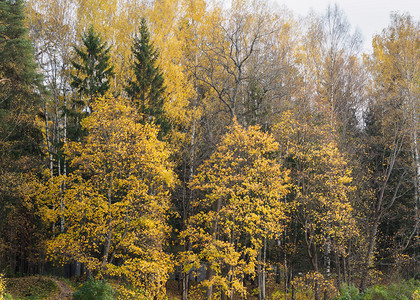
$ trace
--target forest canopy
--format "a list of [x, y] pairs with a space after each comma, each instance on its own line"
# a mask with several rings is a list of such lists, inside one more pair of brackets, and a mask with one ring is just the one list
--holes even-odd
[[113, 1], [75, 0], [1, 0], [0, 5], [0, 272], [8, 277], [37, 274], [56, 274], [67, 277], [93, 276], [98, 279], [115, 280], [136, 288], [147, 299], [166, 299], [171, 281], [179, 282], [174, 292], [182, 299], [219, 299], [286, 297], [291, 293], [312, 299], [334, 299], [342, 286], [354, 286], [362, 293], [375, 284], [420, 278], [420, 161], [418, 140], [420, 109], [420, 22], [406, 13], [391, 13], [389, 25], [373, 37], [371, 53], [362, 53], [362, 40], [337, 5], [327, 7], [323, 13], [297, 18], [292, 12], [263, 0], [233, 0], [228, 7], [221, 2], [200, 0]]

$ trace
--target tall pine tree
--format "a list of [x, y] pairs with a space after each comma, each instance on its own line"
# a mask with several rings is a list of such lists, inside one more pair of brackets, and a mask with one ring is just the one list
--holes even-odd
[[95, 97], [104, 95], [110, 90], [110, 82], [114, 74], [112, 65], [110, 61], [110, 47], [108, 47], [106, 42], [103, 42], [100, 34], [95, 32], [92, 26], [83, 34], [82, 39], [83, 46], [79, 48], [75, 46], [76, 60], [71, 61], [76, 73], [72, 75], [72, 79], [71, 86], [77, 91], [78, 95], [73, 101], [71, 109], [67, 111], [69, 118], [69, 125], [68, 129], [69, 139], [78, 140], [82, 134], [80, 123], [81, 119], [91, 112], [91, 105]]
[[164, 96], [165, 90], [163, 74], [158, 67], [157, 62], [159, 55], [158, 50], [154, 48], [153, 42], [150, 39], [150, 35], [145, 18], [142, 18], [139, 30], [139, 35], [134, 38], [132, 49], [133, 55], [135, 60], [132, 66], [134, 70], [134, 78], [128, 82], [126, 89], [128, 95], [138, 108], [139, 112], [143, 115], [143, 122], [149, 120], [153, 120], [155, 124], [160, 125], [160, 132], [159, 136], [161, 137], [167, 134], [171, 128], [170, 122], [165, 115], [164, 110]]
[[42, 104], [41, 91], [43, 93], [42, 78], [37, 72], [37, 67], [34, 61], [33, 50], [24, 25], [23, 0], [1, 0], [0, 5], [0, 217], [0, 269], [6, 269], [9, 274], [17, 272], [24, 273], [33, 268], [41, 249], [38, 245], [41, 231], [39, 225], [39, 219], [34, 212], [32, 195], [35, 187], [35, 177], [40, 174], [42, 132], [36, 121], [36, 115], [40, 115]]
[[0, 141], [2, 144], [2, 154], [7, 154], [7, 151], [12, 152], [16, 155], [22, 155], [36, 150], [40, 141], [40, 131], [36, 129], [33, 123], [35, 113], [39, 112], [41, 105], [41, 98], [39, 92], [42, 88], [42, 77], [37, 73], [33, 55], [33, 49], [29, 40], [27, 39], [26, 30], [23, 25], [24, 18], [22, 1], [4, 0], [0, 2]]
[[110, 88], [110, 79], [114, 76], [113, 67], [110, 62], [110, 47], [107, 47], [107, 43], [102, 41], [100, 34], [95, 32], [92, 26], [88, 30], [88, 32], [83, 35], [82, 40], [84, 48], [74, 47], [80, 62], [72, 61], [72, 64], [75, 69], [77, 74], [72, 76], [72, 81], [71, 86], [77, 90], [82, 96], [86, 96], [89, 102], [87, 102], [88, 106], [95, 96], [100, 95], [104, 95]]

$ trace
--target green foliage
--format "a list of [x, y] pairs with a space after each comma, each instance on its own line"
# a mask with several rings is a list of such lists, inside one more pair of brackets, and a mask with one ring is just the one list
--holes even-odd
[[393, 284], [388, 287], [389, 300], [390, 299], [397, 299], [399, 300], [412, 299], [413, 296], [412, 296], [415, 292], [420, 290], [420, 281], [412, 279], [408, 281], [402, 281], [401, 283], [397, 284]]
[[73, 300], [110, 300], [114, 299], [114, 291], [110, 285], [106, 281], [100, 280], [95, 280], [91, 277], [85, 282], [84, 282], [80, 289], [73, 294]]
[[344, 284], [341, 285], [340, 292], [340, 296], [337, 297], [336, 300], [356, 300], [363, 299], [360, 297], [362, 297], [359, 293], [359, 289], [355, 287], [356, 286], [350, 284], [350, 285], [344, 283]]
[[29, 206], [31, 191], [31, 174], [38, 172], [41, 166], [40, 156], [41, 152], [42, 135], [41, 128], [36, 122], [41, 106], [42, 77], [37, 73], [37, 67], [34, 61], [33, 50], [24, 26], [24, 2], [19, 0], [13, 1], [0, 1], [0, 217], [0, 266], [5, 267], [8, 273], [20, 272], [26, 263], [18, 264], [16, 259], [34, 259], [33, 254], [40, 250], [35, 246], [37, 239], [33, 237], [39, 232], [33, 231], [33, 227], [38, 221]]
[[79, 97], [72, 100], [72, 107], [66, 111], [69, 119], [68, 133], [70, 140], [78, 140], [84, 133], [79, 122], [90, 113], [92, 109], [91, 105], [95, 97], [104, 95], [110, 90], [110, 79], [114, 76], [113, 67], [110, 62], [110, 47], [104, 42], [99, 34], [95, 32], [92, 25], [87, 32], [83, 34], [82, 38], [83, 48], [75, 48], [77, 59], [71, 62], [75, 70], [75, 74], [72, 74], [72, 80], [71, 85], [79, 93]]
[[39, 97], [36, 97], [35, 88], [41, 87], [41, 77], [36, 70], [37, 67], [33, 58], [33, 49], [27, 36], [27, 32], [23, 23], [25, 17], [23, 11], [23, 1], [19, 0], [15, 1], [6, 0], [0, 2], [0, 35], [1, 39], [0, 48], [0, 92], [2, 99], [0, 102], [0, 109], [11, 109], [14, 100], [20, 96], [27, 102], [31, 100], [35, 100], [39, 101]]
[[359, 294], [359, 290], [353, 285], [351, 285], [343, 284], [340, 289], [340, 296], [337, 297], [336, 300], [354, 300], [361, 299], [361, 297]]
[[363, 293], [359, 293], [358, 289], [352, 285], [343, 284], [340, 290], [340, 296], [335, 299], [338, 300], [400, 300], [404, 300], [415, 299], [416, 291], [420, 290], [420, 282], [413, 279], [407, 281], [403, 281], [397, 284], [392, 284], [388, 286], [378, 285], [369, 288]]
[[114, 76], [113, 67], [110, 63], [110, 47], [107, 47], [106, 42], [102, 42], [100, 34], [95, 33], [94, 29], [91, 25], [87, 33], [83, 34], [82, 41], [85, 49], [75, 47], [76, 54], [80, 62], [72, 61], [72, 64], [78, 75], [72, 75], [72, 81], [71, 86], [77, 90], [82, 95], [91, 98], [97, 95], [104, 95], [110, 89], [110, 79]]
[[383, 300], [390, 299], [388, 292], [386, 287], [382, 286], [374, 286], [372, 287], [367, 289], [363, 295], [363, 300]]
[[160, 134], [163, 135], [167, 134], [171, 127], [169, 122], [164, 114], [164, 96], [165, 90], [163, 74], [157, 65], [159, 55], [158, 51], [150, 40], [150, 34], [146, 24], [146, 20], [142, 18], [139, 30], [139, 35], [134, 38], [132, 50], [135, 61], [132, 66], [135, 75], [135, 79], [129, 81], [126, 90], [127, 94], [137, 106], [139, 111], [143, 116], [143, 121], [153, 118], [154, 122], [160, 126], [161, 130]]
[[30, 154], [39, 153], [39, 144], [42, 139], [41, 131], [34, 125], [34, 117], [40, 107], [41, 100], [39, 92], [42, 88], [42, 78], [37, 72], [37, 67], [34, 61], [33, 53], [33, 49], [27, 35], [23, 22], [24, 18], [23, 9], [23, 1], [0, 1], [0, 120], [0, 149], [5, 151], [0, 151], [0, 155], [16, 159], [24, 155]]

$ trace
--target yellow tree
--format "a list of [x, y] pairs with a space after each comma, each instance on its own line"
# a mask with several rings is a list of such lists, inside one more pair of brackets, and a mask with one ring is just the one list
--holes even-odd
[[[211, 299], [215, 295], [227, 295], [231, 300], [235, 292], [245, 297], [247, 293], [244, 284], [244, 278], [247, 273], [254, 277], [258, 266], [264, 275], [264, 253], [267, 240], [278, 236], [282, 233], [286, 218], [285, 212], [286, 208], [282, 199], [288, 192], [288, 172], [282, 169], [275, 158], [278, 145], [271, 135], [261, 132], [259, 127], [242, 128], [236, 121], [229, 131], [223, 138], [213, 155], [198, 168], [198, 173], [191, 182], [191, 187], [200, 193], [201, 197], [193, 202], [194, 215], [189, 219], [187, 229], [182, 235], [190, 240], [193, 246], [193, 251], [184, 256], [198, 263], [206, 263], [207, 269], [207, 278], [201, 284], [207, 288], [207, 298]], [[262, 282], [260, 289], [265, 288]], [[261, 278], [266, 279], [262, 274]]]
[[194, 96], [194, 91], [193, 86], [188, 79], [185, 65], [183, 59], [183, 50], [186, 40], [181, 39], [180, 32], [183, 28], [179, 26], [179, 21], [182, 15], [188, 13], [182, 10], [186, 7], [179, 0], [163, 0], [161, 1], [155, 1], [154, 5], [146, 12], [145, 17], [148, 18], [151, 38], [156, 46], [160, 53], [158, 64], [164, 75], [166, 88], [166, 100], [164, 104], [164, 109], [168, 117], [172, 122], [174, 126], [185, 126], [189, 124], [191, 117], [188, 113], [189, 100]]
[[[368, 149], [373, 155], [370, 161], [374, 184], [375, 195], [370, 203], [368, 229], [369, 234], [367, 250], [365, 254], [361, 286], [361, 290], [366, 288], [368, 276], [368, 271], [374, 260], [374, 253], [380, 228], [390, 211], [399, 207], [405, 207], [412, 211], [409, 218], [404, 223], [408, 224], [399, 229], [399, 233], [394, 239], [400, 245], [393, 245], [399, 251], [406, 251], [408, 247], [418, 248], [419, 242], [420, 215], [419, 211], [420, 199], [420, 161], [418, 140], [420, 92], [419, 84], [420, 80], [420, 23], [415, 21], [410, 15], [402, 14], [392, 14], [390, 25], [383, 30], [381, 34], [375, 36], [372, 43], [373, 53], [367, 59], [368, 66], [372, 76], [370, 95], [371, 99], [369, 115], [366, 124], [368, 140]], [[415, 196], [406, 203], [403, 196], [412, 186]], [[407, 188], [406, 182], [412, 182], [411, 187]], [[409, 157], [407, 153], [411, 153], [411, 163]], [[378, 144], [384, 145], [379, 149]], [[393, 224], [393, 231], [397, 226]], [[397, 212], [393, 211], [392, 216]]]
[[[48, 245], [49, 252], [54, 260], [64, 261], [73, 260], [83, 263], [89, 271], [101, 275], [112, 275], [127, 278], [136, 286], [143, 287], [149, 295], [156, 296], [163, 295], [165, 285], [171, 266], [170, 256], [163, 252], [169, 228], [166, 223], [169, 206], [169, 189], [174, 186], [175, 178], [169, 158], [170, 152], [166, 144], [157, 139], [158, 128], [149, 124], [138, 124], [139, 115], [122, 99], [98, 99], [93, 105], [93, 113], [82, 121], [82, 126], [89, 134], [80, 142], [69, 142], [65, 147], [65, 154], [69, 157], [70, 165], [74, 170], [66, 179], [65, 204], [64, 217], [66, 221], [65, 231], [52, 238]], [[54, 189], [47, 189], [51, 194], [42, 200], [46, 202], [43, 210], [45, 218], [54, 219], [60, 214], [49, 209], [57, 198]]]
[[[294, 205], [293, 215], [296, 221], [300, 224], [308, 256], [316, 273], [320, 272], [319, 261], [318, 257], [322, 250], [329, 251], [330, 244], [337, 255], [346, 255], [346, 241], [357, 233], [351, 205], [348, 196], [352, 188], [351, 184], [352, 180], [351, 171], [339, 150], [331, 132], [333, 132], [330, 125], [325, 125], [316, 120], [313, 116], [309, 115], [299, 118], [288, 110], [282, 116], [274, 131], [274, 135], [281, 146], [283, 159], [287, 162], [286, 166], [291, 169], [291, 181], [297, 188], [293, 201]], [[320, 299], [317, 282], [315, 288], [316, 299]], [[329, 274], [329, 264], [325, 273]]]

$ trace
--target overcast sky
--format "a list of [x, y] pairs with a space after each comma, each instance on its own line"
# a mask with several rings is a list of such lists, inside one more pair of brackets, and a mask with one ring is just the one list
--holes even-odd
[[312, 9], [317, 12], [324, 12], [329, 4], [334, 5], [336, 2], [344, 12], [353, 29], [358, 28], [363, 37], [365, 51], [370, 51], [372, 36], [377, 33], [381, 32], [383, 28], [387, 27], [390, 22], [390, 14], [392, 11], [407, 12], [418, 21], [420, 21], [420, 0], [339, 0], [335, 1], [321, 0], [272, 0], [281, 5], [283, 4], [294, 12], [295, 15], [305, 16]]

